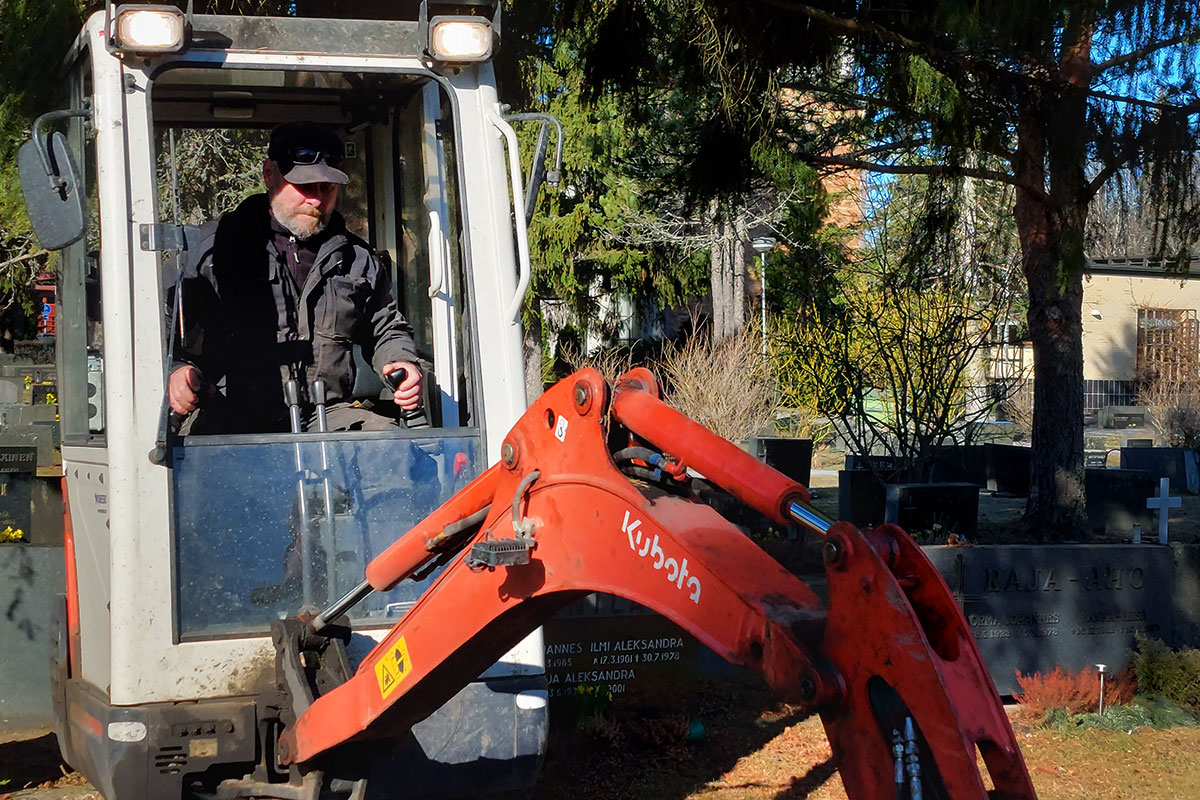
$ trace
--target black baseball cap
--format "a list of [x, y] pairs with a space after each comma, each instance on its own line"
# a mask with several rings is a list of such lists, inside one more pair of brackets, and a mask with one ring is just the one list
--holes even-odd
[[335, 131], [323, 125], [305, 121], [298, 121], [280, 124], [271, 133], [268, 149], [268, 158], [276, 163], [285, 180], [293, 184], [305, 184], [326, 182], [346, 185], [349, 181], [347, 174], [339, 169], [344, 157], [343, 143]]

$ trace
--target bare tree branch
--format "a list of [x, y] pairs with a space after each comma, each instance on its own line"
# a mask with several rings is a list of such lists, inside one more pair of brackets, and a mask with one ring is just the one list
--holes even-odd
[[1195, 44], [1200, 41], [1200, 32], [1193, 31], [1163, 40], [1150, 43], [1124, 54], [1109, 59], [1105, 61], [1093, 64], [1092, 70], [1093, 77], [1113, 68], [1131, 65], [1163, 49], [1182, 43]]
[[0, 269], [10, 266], [14, 264], [42, 256], [48, 255], [49, 251], [45, 250], [41, 250], [35, 252], [29, 253], [0, 262]]
[[1041, 196], [1045, 194], [1043, 188], [1019, 182], [1012, 174], [992, 170], [954, 165], [893, 165], [842, 156], [826, 156], [803, 153], [797, 153], [797, 157], [810, 164], [868, 171], [885, 174], [939, 176], [948, 175], [974, 178], [1005, 183]]

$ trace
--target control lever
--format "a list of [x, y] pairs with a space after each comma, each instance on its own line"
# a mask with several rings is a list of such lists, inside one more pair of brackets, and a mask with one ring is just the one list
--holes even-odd
[[[401, 410], [400, 415], [406, 428], [411, 429], [431, 427], [424, 410], [420, 405], [413, 410]], [[393, 393], [407, 376], [407, 369], [399, 368], [383, 376], [384, 382]]]
[[328, 422], [327, 415], [325, 382], [321, 379], [317, 379], [310, 385], [310, 391], [313, 402], [315, 406], [317, 430], [320, 434], [328, 432]]
[[288, 405], [289, 411], [290, 428], [292, 433], [303, 433], [299, 388], [298, 382], [293, 379], [286, 381], [284, 388], [285, 401]]

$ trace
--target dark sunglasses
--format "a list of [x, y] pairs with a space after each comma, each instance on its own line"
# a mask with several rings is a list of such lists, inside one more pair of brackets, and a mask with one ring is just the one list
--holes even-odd
[[341, 153], [330, 152], [319, 148], [298, 147], [290, 149], [284, 154], [286, 159], [294, 165], [310, 166], [323, 162], [331, 167], [336, 168], [342, 163], [343, 157]]

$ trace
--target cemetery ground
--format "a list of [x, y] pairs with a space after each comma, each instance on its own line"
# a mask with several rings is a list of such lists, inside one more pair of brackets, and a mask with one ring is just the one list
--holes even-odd
[[[705, 682], [688, 702], [686, 714], [671, 713], [649, 718], [624, 718], [619, 714], [554, 722], [542, 781], [530, 792], [508, 795], [503, 800], [585, 800], [649, 798], [677, 800], [844, 800], [844, 793], [819, 720], [770, 695], [757, 684], [736, 679]], [[1200, 728], [1179, 727], [1156, 730], [1144, 727], [1128, 731], [1044, 728], [1014, 705], [1010, 714], [1038, 795], [1043, 800], [1163, 799], [1200, 795]], [[60, 762], [53, 734], [40, 731], [0, 741], [0, 800], [99, 800], [100, 795]], [[996, 496], [980, 492], [978, 543], [1008, 543], [1024, 509], [1025, 498]], [[837, 516], [837, 469], [841, 466], [842, 454], [816, 453], [813, 465], [814, 506]], [[1184, 494], [1181, 507], [1169, 510], [1171, 540], [1179, 542], [1200, 541], [1200, 496]], [[1119, 542], [1123, 537], [1112, 533], [1106, 541]]]
[[[506, 795], [502, 800], [845, 800], [846, 795], [833, 765], [821, 723], [755, 686], [714, 685], [705, 686], [693, 710], [705, 727], [701, 741], [687, 741], [692, 719], [667, 717], [650, 722], [618, 721], [552, 733], [543, 778], [531, 792]], [[1014, 710], [1014, 726], [1040, 800], [1169, 800], [1196, 796], [1200, 783], [1200, 728], [1138, 729], [1128, 733], [1092, 730], [1064, 731], [1040, 727]], [[0, 744], [0, 800], [100, 800], [100, 795], [61, 765], [52, 733]]]

